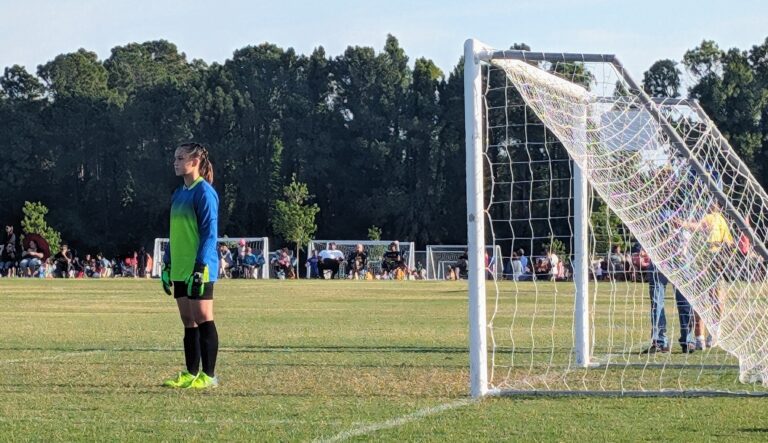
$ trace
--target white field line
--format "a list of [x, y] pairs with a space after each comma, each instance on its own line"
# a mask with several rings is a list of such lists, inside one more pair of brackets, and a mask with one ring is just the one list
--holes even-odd
[[36, 357], [16, 359], [4, 360], [0, 360], [0, 364], [10, 364], [30, 362], [34, 361], [38, 361], [55, 360], [63, 358], [80, 356], [108, 352], [105, 350], [88, 350], [86, 351], [80, 351], [61, 353], [49, 356], [41, 357]]
[[365, 435], [382, 430], [387, 429], [396, 428], [408, 423], [418, 421], [428, 416], [438, 414], [445, 411], [462, 407], [478, 401], [473, 399], [464, 399], [455, 402], [447, 403], [432, 407], [419, 410], [415, 412], [401, 417], [388, 420], [383, 422], [362, 426], [344, 431], [329, 438], [313, 440], [317, 443], [328, 443], [342, 441], [351, 438]]

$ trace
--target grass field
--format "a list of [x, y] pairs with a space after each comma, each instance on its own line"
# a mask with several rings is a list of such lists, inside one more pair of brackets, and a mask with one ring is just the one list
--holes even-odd
[[216, 320], [222, 345], [217, 371], [222, 383], [216, 390], [197, 392], [162, 389], [159, 382], [182, 368], [181, 325], [173, 301], [159, 290], [159, 282], [126, 279], [54, 281], [1, 279], [0, 294], [5, 308], [1, 328], [0, 441], [74, 441], [91, 440], [152, 441], [363, 441], [636, 441], [640, 440], [699, 441], [768, 440], [768, 398], [704, 398], [528, 397], [492, 398], [477, 402], [468, 399], [466, 282], [223, 281], [216, 286]]

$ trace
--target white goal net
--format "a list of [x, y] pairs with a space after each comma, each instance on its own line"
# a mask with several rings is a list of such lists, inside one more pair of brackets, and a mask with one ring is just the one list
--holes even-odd
[[[217, 250], [224, 244], [229, 249], [233, 259], [233, 264], [236, 264], [238, 252], [241, 247], [241, 241], [245, 242], [245, 246], [251, 248], [254, 255], [261, 254], [264, 260], [264, 264], [259, 271], [259, 278], [269, 279], [269, 264], [270, 260], [269, 255], [269, 241], [267, 237], [221, 237], [217, 239]], [[169, 238], [156, 238], [154, 243], [153, 254], [153, 270], [152, 275], [157, 278], [160, 275], [163, 256], [168, 246], [169, 242]]]
[[[468, 253], [468, 245], [426, 245], [426, 278], [430, 280], [443, 280], [450, 277], [452, 270], [455, 274], [456, 267], [460, 267], [460, 258]], [[484, 259], [488, 277], [495, 278], [502, 278], [503, 268], [503, 258], [500, 246], [486, 246], [486, 254]]]
[[[390, 240], [313, 240], [307, 245], [308, 256], [312, 256], [313, 252], [317, 252], [319, 254], [322, 250], [327, 249], [330, 243], [335, 243], [337, 249], [343, 253], [345, 262], [340, 265], [339, 276], [343, 278], [347, 275], [346, 260], [355, 249], [357, 244], [361, 244], [367, 256], [367, 262], [369, 271], [377, 274], [381, 273], [382, 258], [391, 243], [395, 243], [403, 258], [409, 270], [415, 269], [415, 246], [413, 242]], [[310, 278], [310, 270], [308, 267], [306, 273], [307, 278]]]
[[[473, 395], [514, 391], [649, 393], [717, 392], [763, 394], [768, 380], [768, 282], [766, 275], [768, 224], [768, 196], [695, 101], [677, 99], [653, 100], [642, 91], [613, 55], [495, 51], [470, 40], [465, 47], [468, 207], [470, 230], [470, 262], [484, 250], [486, 242], [508, 252], [523, 249], [539, 258], [528, 257], [531, 281], [495, 281], [489, 284], [486, 305], [485, 282], [470, 275], [471, 363]], [[562, 279], [537, 279], [553, 256], [568, 269]], [[668, 280], [665, 297], [652, 297], [662, 280]], [[652, 261], [656, 273], [642, 267], [643, 259]], [[505, 259], [520, 260], [515, 251]]]

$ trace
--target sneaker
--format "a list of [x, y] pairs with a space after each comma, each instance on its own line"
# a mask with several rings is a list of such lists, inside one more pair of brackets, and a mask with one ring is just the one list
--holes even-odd
[[695, 350], [705, 350], [706, 348], [705, 342], [699, 339], [696, 339], [694, 347], [695, 347]]
[[175, 377], [164, 381], [162, 385], [165, 387], [176, 388], [186, 388], [195, 380], [196, 376], [184, 370]]
[[668, 346], [664, 346], [656, 344], [652, 344], [650, 347], [642, 351], [641, 350], [641, 354], [649, 354], [664, 353], [668, 353], [670, 352], [670, 348]]
[[695, 344], [693, 343], [686, 343], [688, 344], [683, 344], [681, 345], [682, 349], [682, 352], [687, 354], [690, 353], [694, 353], [697, 348]]
[[218, 386], [218, 378], [209, 376], [201, 370], [198, 374], [186, 388], [201, 389], [214, 388]]
[[717, 345], [717, 341], [715, 337], [711, 335], [708, 335], [706, 339], [706, 344], [707, 348], [711, 348]]

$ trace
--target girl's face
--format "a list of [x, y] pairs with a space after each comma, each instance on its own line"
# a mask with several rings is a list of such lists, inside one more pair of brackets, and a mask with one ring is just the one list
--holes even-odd
[[180, 148], [175, 150], [174, 161], [174, 168], [176, 176], [183, 176], [191, 174], [198, 170], [200, 162], [198, 157], [192, 157], [183, 149]]

